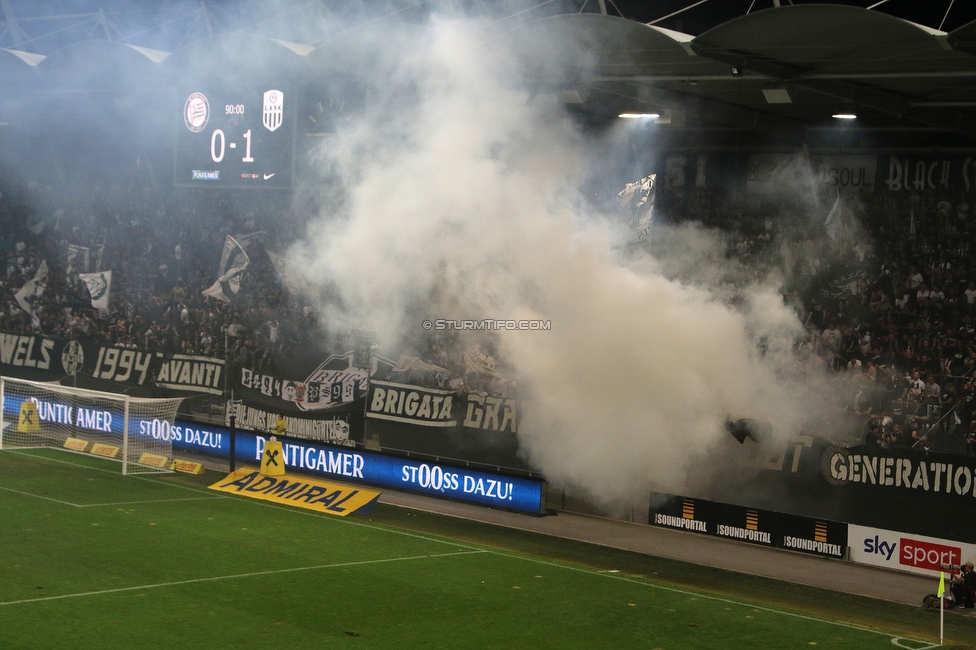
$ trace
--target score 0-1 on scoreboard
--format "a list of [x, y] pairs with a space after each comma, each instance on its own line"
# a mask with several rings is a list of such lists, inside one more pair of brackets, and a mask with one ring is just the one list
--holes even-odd
[[294, 170], [294, 97], [283, 87], [270, 85], [265, 88], [249, 88], [245, 90], [207, 89], [189, 89], [181, 97], [182, 114], [178, 124], [175, 145], [174, 185], [196, 187], [290, 189]]

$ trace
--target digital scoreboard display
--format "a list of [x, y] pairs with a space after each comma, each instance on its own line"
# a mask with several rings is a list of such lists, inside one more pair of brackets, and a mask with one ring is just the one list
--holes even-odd
[[174, 185], [200, 187], [286, 189], [291, 187], [294, 168], [295, 97], [284, 86], [270, 84], [266, 87], [226, 88], [212, 86], [186, 89], [180, 96], [181, 113], [177, 127], [174, 175]]

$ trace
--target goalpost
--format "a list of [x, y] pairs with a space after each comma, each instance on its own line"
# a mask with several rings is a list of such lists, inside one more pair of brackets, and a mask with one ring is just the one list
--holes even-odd
[[123, 474], [139, 474], [169, 472], [172, 459], [171, 430], [181, 398], [151, 399], [63, 386], [58, 384], [0, 377], [0, 449], [52, 447], [121, 461]]

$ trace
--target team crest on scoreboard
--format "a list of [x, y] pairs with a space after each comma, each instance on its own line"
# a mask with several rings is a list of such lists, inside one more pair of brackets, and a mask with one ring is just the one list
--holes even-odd
[[210, 113], [209, 103], [205, 95], [199, 92], [194, 92], [186, 100], [183, 113], [185, 124], [190, 131], [194, 133], [198, 133], [204, 129], [209, 121]]
[[269, 90], [264, 93], [263, 100], [263, 114], [262, 123], [269, 131], [273, 132], [280, 127], [283, 117], [283, 93], [279, 90]]

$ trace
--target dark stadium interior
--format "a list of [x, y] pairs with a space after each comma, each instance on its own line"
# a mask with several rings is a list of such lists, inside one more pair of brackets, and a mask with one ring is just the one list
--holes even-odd
[[[553, 98], [583, 138], [609, 155], [587, 175], [586, 208], [636, 232], [642, 219], [637, 203], [618, 206], [618, 192], [654, 174], [654, 238], [633, 237], [624, 248], [627, 256], [664, 254], [669, 230], [695, 223], [721, 239], [723, 262], [755, 279], [776, 274], [780, 296], [800, 325], [791, 354], [842, 387], [845, 400], [801, 432], [835, 449], [968, 464], [976, 454], [976, 44], [976, 9], [966, 3], [891, 1], [869, 10], [867, 1], [834, 4], [733, 0], [687, 1], [561, 0], [554, 2], [231, 2], [166, 3], [151, 10], [123, 1], [0, 1], [0, 286], [0, 333], [151, 353], [224, 360], [224, 384], [211, 391], [186, 390], [185, 413], [225, 423], [223, 406], [231, 390], [251, 406], [296, 417], [326, 417], [282, 392], [289, 381], [317, 391], [344, 372], [454, 395], [454, 426], [438, 429], [362, 416], [373, 394], [364, 383], [340, 387], [327, 416], [349, 423], [352, 445], [495, 467], [514, 474], [539, 473], [504, 414], [525, 389], [494, 333], [414, 332], [382, 347], [368, 327], [331, 319], [344, 297], [327, 279], [306, 294], [274, 261], [308, 236], [309, 220], [343, 205], [326, 190], [339, 182], [321, 163], [320, 152], [357, 114], [371, 110], [376, 88], [349, 60], [368, 60], [373, 37], [394, 41], [438, 12], [465, 12], [484, 20], [483, 47], [514, 51], [531, 97]], [[729, 430], [743, 446], [721, 451], [714, 474], [688, 480], [702, 495], [840, 519], [853, 513], [870, 525], [894, 527], [909, 509], [926, 508], [925, 526], [956, 506], [911, 493], [889, 518], [863, 505], [878, 497], [839, 494], [817, 463], [794, 465], [786, 478], [732, 468], [776, 436], [758, 413], [729, 413]], [[218, 187], [202, 187], [195, 180], [198, 140], [186, 116], [188, 96], [199, 87], [257, 97], [277, 83], [285, 91], [284, 128], [276, 133], [274, 161], [254, 175], [225, 174]], [[175, 393], [153, 382], [116, 382], [108, 371], [47, 372], [13, 365], [7, 352], [0, 369], [29, 378], [158, 397]], [[238, 289], [208, 298], [231, 235], [249, 260]], [[111, 304], [99, 312], [79, 274], [112, 270]], [[244, 141], [206, 135], [214, 162]], [[946, 529], [957, 539], [976, 542], [976, 518]], [[23, 290], [44, 264], [43, 290], [25, 300]], [[270, 382], [242, 386], [242, 371]], [[624, 124], [619, 113], [657, 114]], [[683, 282], [685, 269], [664, 269], [672, 280]], [[550, 43], [546, 60], [538, 59], [538, 43]], [[209, 108], [231, 116], [233, 102]]]

